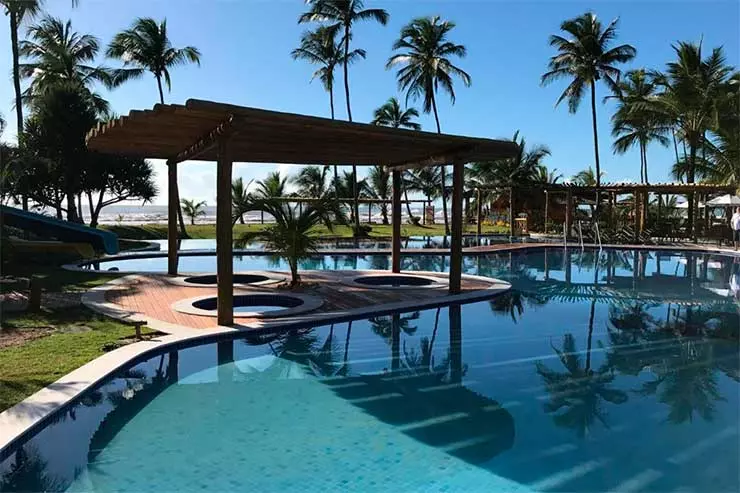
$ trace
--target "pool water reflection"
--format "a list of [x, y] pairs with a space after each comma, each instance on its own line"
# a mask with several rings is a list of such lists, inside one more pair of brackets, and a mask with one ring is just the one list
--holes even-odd
[[132, 366], [87, 395], [23, 445], [11, 452], [0, 467], [0, 491], [32, 490], [69, 491], [220, 490], [247, 491], [738, 491], [740, 364], [738, 353], [739, 310], [731, 280], [740, 273], [738, 259], [712, 255], [622, 251], [590, 252], [551, 250], [525, 254], [466, 258], [466, 270], [510, 279], [516, 290], [485, 302], [397, 314], [270, 335], [223, 341], [169, 351]]

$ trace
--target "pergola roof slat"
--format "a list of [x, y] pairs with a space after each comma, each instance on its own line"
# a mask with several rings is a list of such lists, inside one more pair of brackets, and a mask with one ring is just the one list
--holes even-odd
[[234, 121], [230, 126], [230, 148], [234, 161], [297, 164], [346, 164], [369, 165], [381, 164], [399, 167], [424, 166], [449, 162], [454, 158], [470, 160], [485, 160], [514, 155], [517, 151], [516, 143], [509, 141], [456, 136], [354, 123], [192, 99], [184, 105], [157, 104], [150, 110], [132, 110], [128, 115], [99, 126], [87, 135], [88, 147], [97, 151], [179, 161], [193, 159], [214, 161], [218, 158], [216, 146], [205, 143], [203, 139], [211, 141], [224, 131], [219, 127], [233, 114]]

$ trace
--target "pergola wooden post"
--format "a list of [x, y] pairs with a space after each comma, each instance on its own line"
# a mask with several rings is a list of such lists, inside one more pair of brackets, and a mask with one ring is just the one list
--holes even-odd
[[514, 237], [515, 233], [515, 223], [514, 212], [515, 208], [514, 203], [514, 194], [513, 187], [509, 187], [509, 204], [510, 226], [510, 236]]
[[462, 229], [464, 172], [464, 163], [460, 158], [456, 158], [453, 162], [453, 179], [452, 194], [451, 215], [452, 219], [451, 232], [450, 266], [449, 283], [449, 290], [450, 294], [458, 294], [461, 290], [462, 260]]
[[566, 194], [566, 202], [565, 221], [566, 237], [570, 237], [572, 225], [573, 201], [573, 197], [571, 189], [567, 189]]
[[392, 263], [392, 272], [399, 273], [401, 269], [401, 260], [400, 256], [401, 244], [401, 190], [402, 186], [401, 179], [401, 172], [393, 169], [392, 174]]
[[482, 231], [482, 194], [480, 189], [476, 189], [476, 198], [477, 202], [476, 213], [476, 217], [477, 235], [480, 236]]
[[544, 224], [544, 232], [546, 235], [548, 231], [548, 227], [549, 201], [549, 194], [548, 190], [544, 190], [545, 198]]
[[169, 159], [167, 163], [168, 167], [168, 275], [177, 275], [178, 257], [177, 259], [178, 241], [178, 226], [177, 222], [178, 194], [176, 193], [177, 185], [177, 162]]
[[217, 257], [217, 316], [218, 324], [228, 326], [233, 324], [233, 252], [232, 207], [231, 197], [232, 157], [228, 137], [223, 137], [218, 140], [217, 185], [216, 237], [217, 241], [216, 247]]
[[633, 202], [634, 212], [633, 216], [634, 224], [634, 239], [636, 242], [639, 238], [640, 210], [640, 195], [639, 191], [635, 190], [633, 194]]

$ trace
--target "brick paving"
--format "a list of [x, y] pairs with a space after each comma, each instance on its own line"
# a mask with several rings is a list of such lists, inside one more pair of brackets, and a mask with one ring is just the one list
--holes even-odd
[[[172, 304], [180, 300], [202, 296], [216, 296], [217, 292], [216, 287], [192, 287], [175, 284], [167, 276], [141, 275], [131, 279], [126, 286], [106, 292], [106, 300], [127, 311], [133, 311], [166, 322], [198, 329], [210, 328], [217, 325], [215, 317], [193, 315], [178, 312], [172, 309]], [[303, 286], [295, 291], [324, 298], [324, 305], [313, 313], [318, 314], [397, 302], [423, 300], [445, 297], [448, 292], [446, 288], [432, 289], [414, 289], [394, 290], [372, 289], [346, 285], [338, 282], [337, 275], [342, 272], [328, 271], [313, 271], [301, 273]], [[490, 284], [485, 282], [463, 279], [462, 291], [467, 292], [489, 288]], [[276, 291], [274, 287], [255, 287], [248, 290], [235, 288], [234, 293]], [[254, 318], [238, 317], [237, 321], [241, 324], [253, 323], [259, 320]]]

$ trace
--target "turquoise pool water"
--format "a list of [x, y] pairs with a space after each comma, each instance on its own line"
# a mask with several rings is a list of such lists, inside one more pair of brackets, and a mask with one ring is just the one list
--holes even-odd
[[493, 255], [466, 259], [466, 271], [509, 278], [515, 290], [488, 301], [307, 328], [279, 335], [265, 334], [180, 348], [138, 362], [86, 395], [25, 443], [17, 444], [0, 462], [0, 491], [295, 491], [306, 492], [467, 491], [621, 491], [738, 491], [740, 374], [738, 286], [740, 259], [716, 255], [621, 251], [564, 251], [555, 249], [519, 255]]

